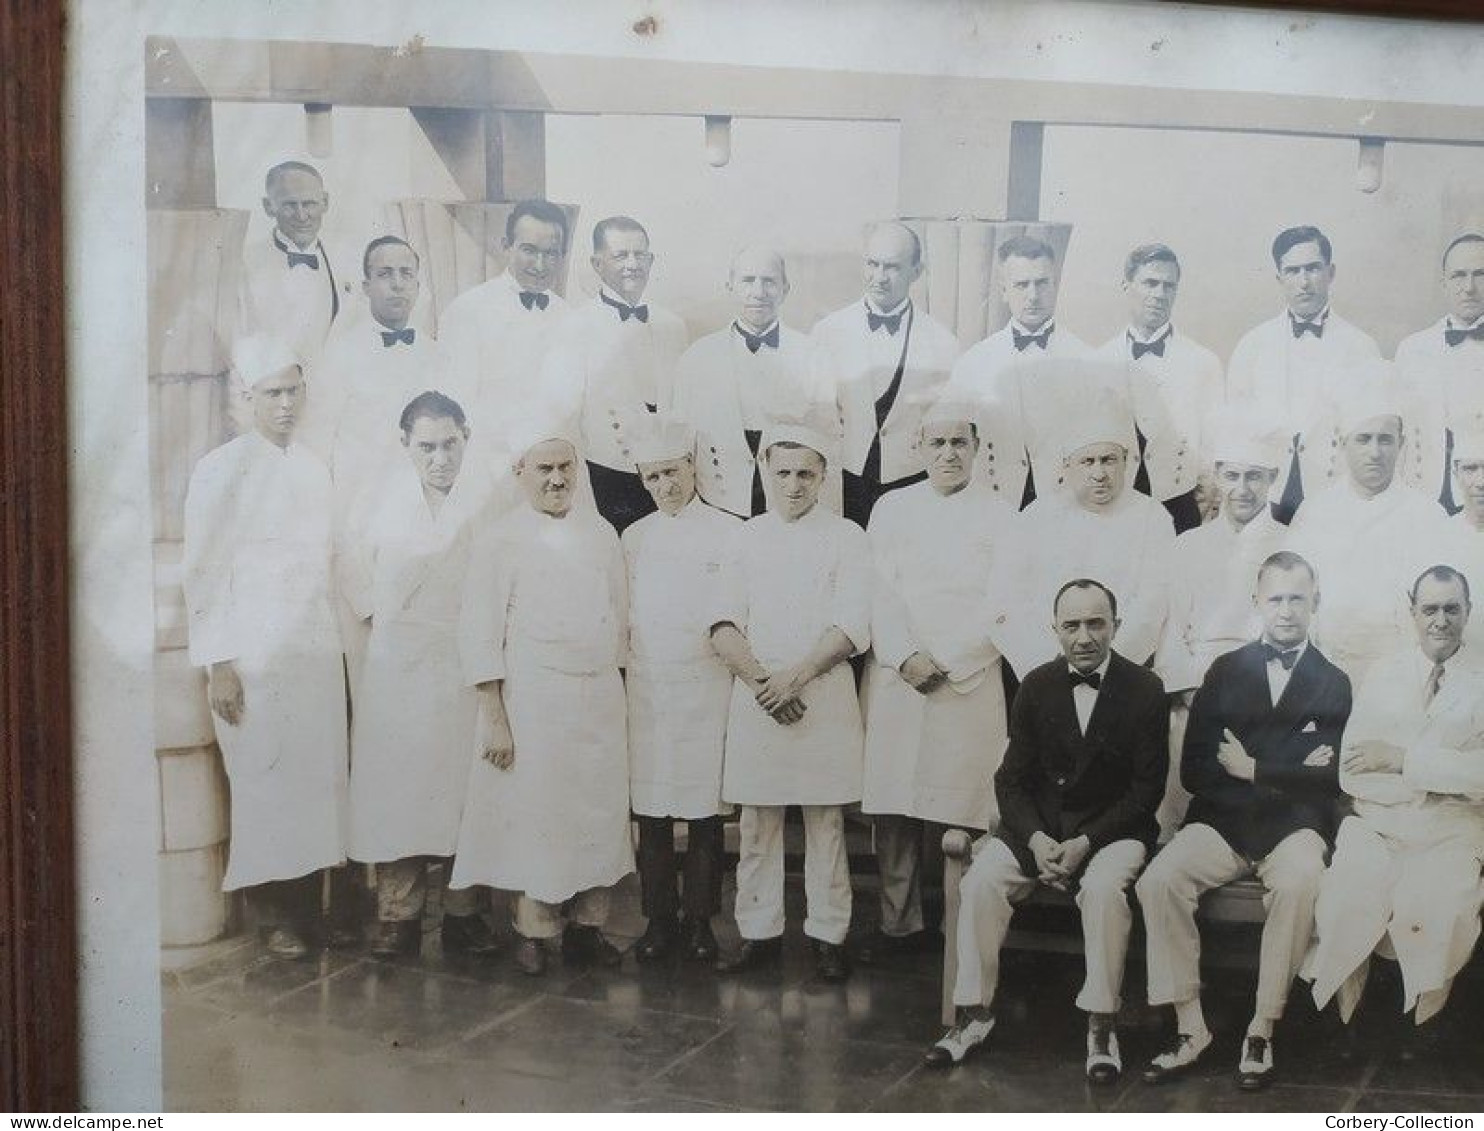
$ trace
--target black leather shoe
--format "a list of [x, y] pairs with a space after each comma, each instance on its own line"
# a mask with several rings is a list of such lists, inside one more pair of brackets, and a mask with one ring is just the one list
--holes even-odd
[[844, 948], [843, 946], [820, 941], [816, 941], [814, 945], [816, 960], [816, 971], [823, 981], [837, 983], [847, 981], [849, 974], [849, 969]]
[[522, 938], [513, 955], [514, 964], [523, 973], [530, 976], [540, 976], [545, 972], [547, 962], [545, 950], [540, 940], [531, 938]]
[[661, 961], [671, 954], [679, 929], [674, 920], [660, 919], [649, 920], [646, 930], [635, 946], [635, 956], [640, 963], [652, 963]]
[[622, 953], [604, 938], [598, 927], [572, 924], [568, 926], [563, 935], [562, 948], [564, 958], [579, 964], [612, 967], [622, 963]]
[[888, 961], [900, 955], [927, 953], [941, 948], [942, 936], [939, 932], [922, 930], [899, 936], [888, 935], [878, 930], [873, 932], [858, 944], [855, 950], [855, 959], [863, 965], [872, 965]]
[[782, 936], [777, 936], [769, 939], [755, 940], [744, 940], [740, 949], [735, 955], [719, 960], [716, 965], [717, 972], [725, 974], [741, 973], [766, 969], [775, 970], [780, 966], [782, 957]]
[[307, 958], [310, 953], [310, 948], [304, 937], [290, 927], [278, 926], [268, 930], [264, 938], [264, 948], [271, 957], [281, 960], [293, 961]]
[[683, 933], [685, 940], [683, 955], [686, 960], [698, 962], [715, 962], [720, 949], [708, 919], [697, 919], [683, 923]]
[[419, 953], [421, 944], [421, 923], [416, 920], [403, 921], [378, 921], [371, 930], [368, 949], [372, 955], [383, 957], [411, 956]]
[[1238, 1087], [1244, 1091], [1258, 1091], [1267, 1087], [1272, 1081], [1274, 1074], [1272, 1043], [1270, 1039], [1249, 1034], [1244, 1038], [1243, 1049], [1237, 1076]]
[[474, 956], [490, 955], [499, 951], [502, 945], [483, 917], [478, 914], [458, 916], [444, 914], [440, 931], [444, 955], [463, 954]]
[[1170, 1046], [1155, 1056], [1144, 1070], [1142, 1076], [1145, 1083], [1155, 1085], [1162, 1084], [1186, 1074], [1198, 1063], [1200, 1057], [1210, 1045], [1212, 1038], [1208, 1032], [1198, 1038], [1189, 1034], [1177, 1033]]

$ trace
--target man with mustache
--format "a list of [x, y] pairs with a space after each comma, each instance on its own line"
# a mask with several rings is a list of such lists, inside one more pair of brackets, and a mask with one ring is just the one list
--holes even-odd
[[1227, 371], [1227, 403], [1252, 405], [1276, 419], [1294, 422], [1292, 452], [1274, 489], [1279, 521], [1288, 522], [1304, 497], [1321, 489], [1337, 475], [1327, 430], [1332, 406], [1346, 397], [1350, 372], [1380, 359], [1380, 352], [1372, 338], [1331, 311], [1331, 291], [1336, 275], [1331, 242], [1323, 232], [1309, 225], [1282, 230], [1272, 244], [1271, 255], [1286, 308], [1279, 316], [1252, 329], [1237, 343]]
[[460, 646], [464, 682], [479, 692], [474, 754], [450, 887], [487, 886], [515, 892], [514, 925], [520, 941], [513, 957], [519, 970], [534, 977], [546, 971], [546, 942], [561, 937], [563, 955], [573, 965], [617, 966], [623, 957], [601, 934], [609, 912], [611, 886], [635, 868], [629, 826], [629, 777], [624, 690], [620, 670], [627, 634], [626, 580], [622, 552], [612, 527], [587, 507], [573, 505], [582, 465], [575, 445], [558, 426], [539, 419], [517, 425], [514, 472], [524, 503], [500, 518], [472, 550], [464, 591]]

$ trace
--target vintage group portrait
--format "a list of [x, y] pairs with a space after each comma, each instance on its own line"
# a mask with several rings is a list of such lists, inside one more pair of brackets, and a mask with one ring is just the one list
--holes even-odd
[[[775, 18], [776, 58], [720, 3], [597, 12], [591, 39], [526, 13], [458, 35], [460, 7], [385, 22], [162, 18], [127, 46], [144, 175], [110, 197], [138, 221], [144, 333], [109, 375], [141, 413], [133, 519], [114, 511], [135, 643], [147, 639], [150, 748], [127, 787], [154, 808], [162, 1104], [172, 1110], [1074, 1111], [1473, 1111], [1484, 1105], [1477, 1032], [1484, 812], [1484, 364], [1484, 126], [1480, 29], [1123, 4], [861, 6], [862, 43], [830, 42], [846, 6], [814, 2]], [[1225, 31], [1253, 64], [1201, 66], [1201, 33]], [[109, 522], [105, 495], [85, 489], [80, 514]]]

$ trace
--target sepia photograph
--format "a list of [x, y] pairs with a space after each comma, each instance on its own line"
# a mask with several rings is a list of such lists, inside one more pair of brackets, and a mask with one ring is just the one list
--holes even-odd
[[[1484, 845], [1484, 500], [1484, 26], [1132, 2], [761, 4], [663, 3], [344, 5], [138, 6], [126, 19], [78, 6], [69, 264], [97, 246], [100, 268], [73, 291], [74, 569], [85, 1079], [101, 1094], [168, 1111], [1469, 1112], [1484, 1109], [1479, 938]], [[100, 159], [89, 184], [74, 179], [89, 139]]]

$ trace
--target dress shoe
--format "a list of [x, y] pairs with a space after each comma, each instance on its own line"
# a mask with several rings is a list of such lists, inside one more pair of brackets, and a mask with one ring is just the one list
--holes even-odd
[[1271, 1083], [1274, 1072], [1272, 1045], [1271, 1039], [1249, 1034], [1243, 1040], [1243, 1050], [1238, 1069], [1237, 1078], [1238, 1087], [1245, 1091], [1260, 1091]]
[[445, 914], [442, 919], [440, 933], [444, 955], [461, 954], [476, 956], [490, 955], [499, 951], [502, 945], [482, 915], [476, 914], [458, 916]]
[[1091, 1084], [1103, 1086], [1114, 1084], [1121, 1076], [1121, 1057], [1116, 1031], [1111, 1028], [1098, 1030], [1090, 1027], [1087, 1038], [1086, 1075]]
[[646, 931], [635, 946], [635, 956], [640, 963], [653, 963], [661, 961], [671, 954], [678, 931], [678, 925], [674, 920], [657, 918], [649, 921]]
[[310, 955], [310, 947], [301, 934], [287, 926], [277, 926], [268, 930], [264, 939], [264, 948], [271, 957], [282, 960], [302, 960]]
[[923, 1061], [926, 1066], [934, 1068], [948, 1068], [962, 1063], [968, 1055], [984, 1043], [994, 1026], [994, 1018], [965, 1018], [952, 1028], [924, 1054]]
[[605, 939], [598, 927], [573, 924], [568, 926], [563, 934], [562, 949], [564, 958], [579, 964], [612, 967], [622, 963], [622, 953]]
[[836, 983], [845, 982], [850, 974], [844, 946], [820, 941], [815, 941], [814, 946], [816, 961], [816, 971], [823, 981]]
[[383, 920], [376, 922], [370, 934], [368, 949], [372, 955], [383, 957], [398, 957], [419, 954], [421, 945], [421, 924], [418, 920], [398, 921]]
[[1153, 1058], [1142, 1074], [1144, 1082], [1150, 1084], [1161, 1084], [1184, 1075], [1195, 1065], [1212, 1040], [1211, 1033], [1207, 1032], [1197, 1037], [1190, 1034], [1178, 1033], [1170, 1047]]
[[683, 954], [686, 960], [698, 962], [714, 962], [719, 952], [718, 944], [708, 919], [693, 919], [683, 924], [683, 933], [685, 940]]
[[513, 959], [516, 966], [522, 973], [531, 976], [539, 976], [545, 973], [547, 962], [545, 950], [540, 940], [532, 938], [522, 938], [514, 953]]
[[872, 933], [859, 943], [855, 950], [855, 959], [863, 965], [872, 965], [888, 961], [898, 956], [929, 953], [942, 947], [942, 934], [936, 931], [920, 930], [899, 936], [889, 935], [878, 930]]
[[782, 936], [776, 936], [772, 938], [758, 940], [744, 939], [741, 947], [735, 955], [717, 961], [716, 971], [724, 974], [741, 973], [765, 969], [776, 969], [780, 966], [782, 957]]

